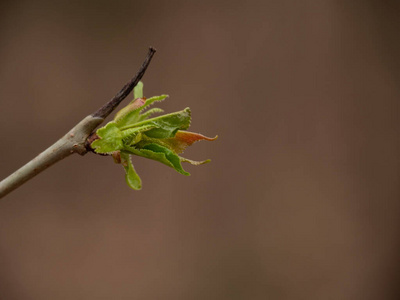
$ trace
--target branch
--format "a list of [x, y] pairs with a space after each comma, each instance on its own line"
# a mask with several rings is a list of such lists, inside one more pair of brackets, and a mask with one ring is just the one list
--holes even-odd
[[74, 153], [78, 153], [82, 155], [86, 154], [86, 148], [84, 147], [84, 143], [87, 137], [92, 131], [96, 127], [104, 121], [100, 118], [95, 118], [91, 116], [87, 116], [72, 129], [63, 137], [43, 152], [9, 176], [0, 182], [0, 199], [6, 195], [40, 173], [41, 172], [62, 159]]
[[0, 199], [6, 195], [57, 162], [70, 155], [76, 153], [83, 155], [87, 153], [85, 142], [94, 129], [103, 122], [106, 117], [122, 102], [142, 78], [156, 50], [151, 47], [144, 62], [135, 76], [108, 102], [91, 115], [86, 117], [75, 126], [64, 136], [51, 146], [28, 163], [0, 182]]
[[128, 95], [138, 83], [141, 79], [150, 63], [152, 58], [156, 51], [153, 47], [150, 47], [146, 58], [141, 67], [135, 76], [112, 98], [109, 102], [105, 104], [94, 113], [91, 115], [94, 117], [99, 117], [104, 119], [119, 105], [121, 101], [125, 99]]

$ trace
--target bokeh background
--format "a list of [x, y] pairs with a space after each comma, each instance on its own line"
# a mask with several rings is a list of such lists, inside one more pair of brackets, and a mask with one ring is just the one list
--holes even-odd
[[4, 178], [54, 142], [85, 116], [91, 113], [108, 100], [136, 73], [151, 45], [158, 50], [144, 78], [146, 96], [168, 93], [171, 97], [161, 105], [168, 113], [190, 106], [193, 112], [192, 131], [220, 138], [215, 142], [201, 142], [186, 151], [186, 156], [198, 160], [212, 158], [212, 164], [185, 168], [193, 174], [187, 178], [156, 162], [135, 157], [134, 164], [143, 181], [143, 191], [134, 192], [125, 185], [123, 170], [109, 158], [88, 154], [83, 157], [75, 155], [55, 165], [0, 201], [0, 299], [399, 299], [400, 239], [399, 82], [400, 78], [399, 5], [394, 1], [287, 1], [0, 1], [0, 178]]

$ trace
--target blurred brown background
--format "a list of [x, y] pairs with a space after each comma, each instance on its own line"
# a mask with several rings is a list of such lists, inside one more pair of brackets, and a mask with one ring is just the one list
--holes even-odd
[[193, 176], [185, 177], [157, 162], [136, 158], [134, 164], [143, 181], [143, 191], [131, 191], [124, 182], [123, 169], [110, 159], [89, 154], [84, 157], [73, 156], [57, 164], [0, 201], [0, 299], [399, 299], [400, 241], [399, 81], [400, 77], [399, 7], [396, 1], [249, 1], [0, 1], [0, 156], [0, 179], [5, 177], [50, 145], [81, 119], [111, 98], [136, 71], [144, 59], [148, 46], [155, 46], [158, 51], [144, 78], [146, 97], [166, 93], [171, 97], [160, 106], [170, 113], [190, 105], [193, 113], [192, 131], [221, 137], [215, 143], [196, 143], [185, 155], [193, 159], [213, 159], [211, 164], [198, 167], [184, 166]]

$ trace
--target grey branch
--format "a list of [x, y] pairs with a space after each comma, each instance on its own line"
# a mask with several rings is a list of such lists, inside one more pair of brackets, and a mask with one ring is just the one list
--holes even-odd
[[37, 175], [41, 172], [57, 162], [70, 155], [76, 153], [83, 155], [87, 153], [87, 146], [86, 141], [92, 133], [104, 120], [127, 96], [142, 78], [156, 50], [151, 47], [144, 62], [137, 73], [110, 101], [105, 104], [94, 113], [86, 117], [75, 126], [64, 136], [43, 152], [9, 176], [0, 182], [0, 199], [6, 195]]
[[63, 137], [43, 152], [9, 176], [0, 182], [0, 198], [3, 197], [55, 163], [74, 153], [78, 153], [82, 155], [86, 154], [86, 148], [84, 147], [84, 143], [87, 137], [92, 131], [96, 127], [103, 122], [103, 118], [96, 118], [92, 116], [87, 116], [72, 129]]

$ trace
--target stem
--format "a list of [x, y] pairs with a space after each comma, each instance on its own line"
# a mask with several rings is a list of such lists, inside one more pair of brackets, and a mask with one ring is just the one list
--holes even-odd
[[96, 118], [91, 116], [87, 116], [63, 137], [36, 157], [9, 176], [0, 182], [0, 199], [23, 184], [30, 179], [57, 162], [74, 153], [78, 153], [84, 155], [87, 151], [84, 145], [85, 141], [88, 136], [97, 126], [103, 122], [103, 118]]
[[0, 183], [0, 198], [6, 195], [23, 184], [24, 183], [38, 174], [55, 163], [71, 154], [69, 150], [63, 142], [64, 141], [60, 140], [54, 144], [43, 152], [9, 176]]
[[125, 85], [109, 102], [105, 104], [94, 113], [92, 115], [95, 117], [100, 117], [104, 119], [118, 106], [120, 102], [126, 98], [126, 97], [133, 89], [136, 86], [143, 76], [150, 63], [152, 58], [157, 50], [152, 47], [150, 47], [147, 55], [145, 60], [136, 75], [127, 83]]

